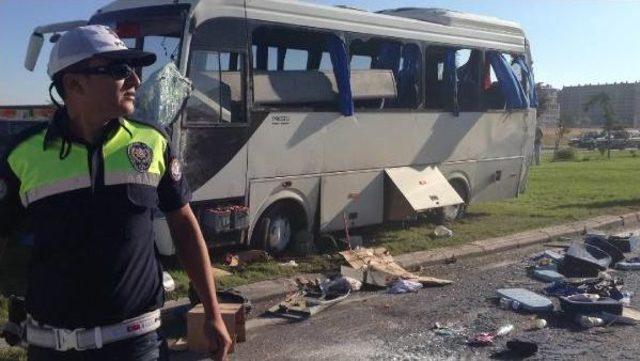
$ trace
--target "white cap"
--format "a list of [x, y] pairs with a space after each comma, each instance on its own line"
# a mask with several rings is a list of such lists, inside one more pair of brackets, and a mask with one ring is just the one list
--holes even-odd
[[74, 64], [97, 55], [104, 58], [117, 60], [121, 60], [129, 64], [136, 66], [147, 66], [153, 64], [156, 59], [155, 54], [135, 49], [129, 49], [113, 30], [106, 26], [102, 25], [89, 25], [76, 28], [67, 32], [58, 39], [51, 52], [47, 72], [51, 78], [60, 71]]

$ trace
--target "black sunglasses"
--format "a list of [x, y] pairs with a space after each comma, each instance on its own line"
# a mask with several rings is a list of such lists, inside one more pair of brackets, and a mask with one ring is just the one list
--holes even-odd
[[109, 75], [116, 80], [127, 79], [135, 73], [134, 69], [127, 64], [121, 63], [116, 63], [104, 66], [88, 68], [76, 71], [75, 73], [84, 74], [98, 74]]

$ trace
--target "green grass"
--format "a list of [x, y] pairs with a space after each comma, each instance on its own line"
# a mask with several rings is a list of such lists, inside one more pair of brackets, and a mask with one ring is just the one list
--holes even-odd
[[[243, 285], [262, 280], [289, 277], [302, 273], [315, 273], [331, 271], [337, 271], [339, 267], [341, 256], [337, 254], [335, 255], [315, 255], [295, 260], [300, 265], [297, 267], [290, 267], [280, 266], [281, 261], [271, 261], [255, 263], [236, 269], [222, 265], [216, 265], [216, 267], [229, 271], [232, 275], [216, 279], [216, 288], [223, 289]], [[177, 267], [170, 267], [166, 269], [172, 276], [176, 284], [176, 290], [167, 296], [170, 299], [175, 299], [180, 297], [184, 297], [187, 293], [189, 280], [185, 271]]]
[[[360, 230], [353, 230], [351, 234], [362, 234], [376, 241], [366, 246], [384, 246], [395, 254], [455, 245], [482, 239], [609, 214], [615, 215], [640, 210], [640, 157], [630, 151], [612, 151], [612, 159], [608, 160], [597, 151], [578, 153], [576, 161], [551, 162], [548, 154], [540, 166], [531, 167], [527, 192], [516, 199], [470, 205], [468, 212], [468, 217], [450, 226], [454, 233], [452, 238], [437, 238], [432, 235], [434, 225], [421, 221], [372, 227]], [[217, 280], [218, 288], [223, 288], [241, 285], [263, 280], [291, 276], [300, 273], [338, 270], [342, 260], [339, 255], [321, 255], [296, 260], [301, 265], [295, 268], [279, 266], [277, 260], [252, 264], [241, 270], [230, 270], [233, 275]], [[1, 297], [13, 293], [22, 294], [24, 288], [25, 260], [28, 252], [16, 245], [8, 249], [0, 262], [0, 322], [6, 318], [6, 303]], [[176, 298], [186, 295], [188, 280], [184, 271], [175, 264], [168, 268], [177, 284], [177, 290], [168, 298]]]
[[20, 348], [12, 347], [7, 348], [0, 348], [0, 361], [27, 361], [27, 355], [26, 350]]
[[608, 160], [597, 151], [578, 153], [577, 161], [551, 162], [548, 154], [541, 166], [531, 166], [527, 191], [518, 198], [494, 202], [488, 202], [471, 205], [468, 210], [468, 217], [451, 225], [455, 237], [444, 239], [437, 239], [431, 235], [434, 226], [424, 225], [416, 225], [401, 229], [393, 229], [382, 227], [375, 234], [381, 245], [386, 247], [394, 254], [465, 243], [470, 241], [499, 236], [521, 231], [581, 220], [607, 214], [615, 215], [640, 210], [640, 159], [630, 151], [612, 152], [612, 159]]

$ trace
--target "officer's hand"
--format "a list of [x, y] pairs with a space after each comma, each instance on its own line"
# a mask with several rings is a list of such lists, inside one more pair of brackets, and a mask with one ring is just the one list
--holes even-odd
[[228, 361], [228, 354], [232, 345], [232, 341], [222, 318], [219, 316], [205, 323], [204, 328], [204, 333], [209, 341], [209, 349], [212, 354], [212, 357], [217, 361]]

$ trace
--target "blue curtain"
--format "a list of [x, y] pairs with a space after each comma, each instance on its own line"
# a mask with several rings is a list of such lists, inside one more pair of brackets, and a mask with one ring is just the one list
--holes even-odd
[[445, 53], [443, 75], [443, 84], [444, 88], [442, 93], [445, 98], [443, 103], [446, 105], [451, 106], [453, 113], [457, 116], [459, 113], [459, 109], [457, 93], [458, 93], [457, 86], [458, 80], [456, 68], [456, 49], [447, 49]]
[[284, 68], [284, 64], [285, 60], [286, 52], [287, 49], [284, 47], [278, 47], [277, 52], [277, 69], [278, 71], [282, 71]]
[[538, 105], [538, 101], [533, 73], [529, 67], [525, 60], [521, 55], [516, 58], [516, 63], [521, 67], [524, 76], [526, 76], [527, 81], [528, 85], [529, 95], [529, 106], [535, 109]]
[[327, 37], [327, 48], [328, 48], [332, 64], [334, 74], [337, 83], [339, 94], [339, 108], [341, 113], [346, 116], [351, 116], [354, 112], [354, 106], [352, 98], [352, 94], [350, 80], [350, 71], [348, 54], [345, 42], [339, 37], [335, 35], [331, 35]]
[[518, 81], [511, 67], [502, 54], [494, 51], [490, 51], [486, 53], [489, 61], [496, 75], [501, 91], [505, 97], [507, 109], [527, 108], [529, 101], [522, 87]]
[[383, 42], [380, 47], [379, 52], [373, 65], [372, 68], [379, 69], [385, 69], [392, 70], [395, 76], [397, 77], [399, 69], [400, 64], [401, 50], [401, 44], [394, 42]]
[[260, 70], [266, 71], [268, 66], [268, 47], [265, 45], [258, 45], [256, 51], [257, 52], [256, 57], [256, 67], [259, 71]]

